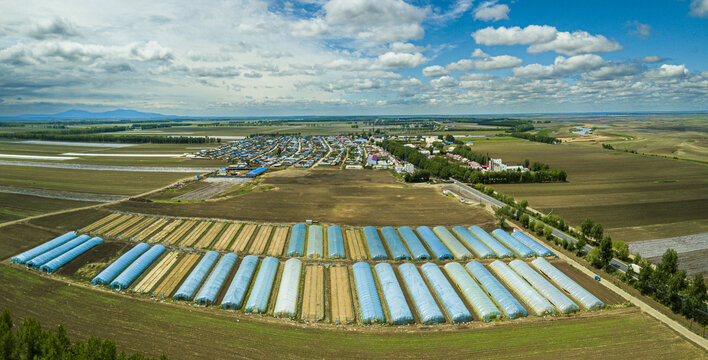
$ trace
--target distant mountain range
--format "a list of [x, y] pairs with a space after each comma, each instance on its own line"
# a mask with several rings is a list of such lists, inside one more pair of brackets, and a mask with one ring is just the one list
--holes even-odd
[[21, 115], [0, 117], [0, 119], [45, 120], [80, 119], [153, 119], [174, 118], [177, 116], [172, 116], [155, 113], [147, 113], [134, 110], [119, 109], [105, 112], [92, 112], [81, 110], [70, 110], [54, 114], [25, 114]]

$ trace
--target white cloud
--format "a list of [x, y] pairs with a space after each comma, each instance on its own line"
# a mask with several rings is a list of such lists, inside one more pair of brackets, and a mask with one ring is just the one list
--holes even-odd
[[315, 38], [324, 36], [330, 33], [329, 26], [323, 19], [319, 18], [312, 19], [306, 20], [301, 20], [291, 25], [291, 32], [294, 36], [298, 37], [309, 38]]
[[661, 67], [647, 71], [645, 75], [647, 78], [655, 80], [670, 80], [674, 79], [685, 78], [690, 75], [690, 71], [683, 65], [676, 65], [663, 64]]
[[442, 77], [435, 79], [434, 79], [430, 81], [430, 85], [434, 88], [447, 88], [456, 87], [458, 84], [457, 80], [449, 76], [442, 76]]
[[74, 25], [68, 20], [59, 18], [55, 18], [51, 23], [38, 24], [31, 30], [28, 33], [31, 37], [39, 40], [43, 40], [51, 38], [59, 38], [63, 39], [76, 37], [80, 36]]
[[530, 45], [527, 51], [531, 53], [539, 53], [547, 51], [553, 51], [566, 55], [574, 55], [590, 53], [601, 53], [621, 50], [622, 48], [619, 44], [601, 35], [592, 35], [585, 31], [565, 32], [559, 32], [555, 27], [547, 26], [530, 25], [524, 28], [516, 27], [507, 28], [503, 27], [496, 28], [488, 27], [477, 31], [471, 35], [477, 43], [487, 45]]
[[646, 63], [656, 63], [661, 62], [667, 60], [664, 58], [662, 58], [658, 56], [647, 56], [640, 58], [636, 59], [637, 62]]
[[433, 18], [438, 21], [443, 22], [458, 18], [467, 12], [472, 7], [474, 0], [457, 0], [453, 6], [447, 12], [437, 13], [433, 14]]
[[463, 59], [447, 65], [446, 69], [450, 71], [458, 70], [457, 71], [483, 70], [495, 70], [514, 67], [522, 64], [523, 63], [522, 59], [509, 55], [491, 56], [487, 56], [479, 60]]
[[648, 38], [651, 34], [651, 26], [647, 24], [639, 23], [641, 22], [634, 20], [636, 21], [629, 21], [624, 25], [629, 28], [628, 34], [635, 36], [639, 38], [644, 39]]
[[440, 77], [446, 75], [448, 75], [450, 72], [443, 67], [439, 65], [432, 65], [434, 66], [429, 66], [425, 68], [422, 70], [422, 74], [427, 77]]
[[483, 73], [467, 73], [469, 74], [464, 74], [460, 77], [460, 81], [473, 81], [490, 80], [495, 78], [495, 76], [491, 74]]
[[458, 70], [456, 71], [469, 71], [474, 69], [475, 67], [475, 61], [474, 61], [470, 59], [462, 59], [458, 61], [447, 65], [445, 69], [452, 71]]
[[690, 11], [689, 15], [696, 17], [704, 18], [708, 17], [708, 0], [692, 0], [690, 7]]
[[395, 70], [410, 67], [417, 67], [424, 64], [429, 60], [420, 53], [407, 53], [387, 52], [387, 53], [380, 55], [377, 59], [376, 65], [383, 69], [388, 69]]
[[584, 78], [590, 80], [610, 80], [639, 74], [642, 70], [642, 66], [640, 66], [636, 63], [614, 63], [605, 65], [595, 70], [589, 72], [583, 75]]
[[525, 78], [540, 79], [548, 79], [562, 77], [569, 74], [597, 69], [605, 64], [605, 61], [599, 56], [592, 54], [584, 54], [566, 58], [562, 56], [557, 56], [552, 65], [531, 64], [523, 67], [513, 68], [514, 75]]
[[326, 13], [325, 19], [329, 24], [342, 26], [345, 33], [349, 36], [357, 39], [381, 42], [399, 41], [422, 38], [424, 30], [421, 24], [427, 14], [426, 10], [407, 3], [401, 0], [332, 0], [323, 6]]
[[490, 56], [489, 55], [480, 49], [478, 48], [474, 50], [475, 51], [471, 54], [471, 58], [472, 57], [486, 58]]
[[493, 1], [486, 1], [479, 5], [474, 13], [474, 18], [478, 20], [489, 21], [498, 21], [503, 19], [507, 20], [509, 19], [508, 14], [510, 10], [508, 6], [504, 4], [497, 4], [498, 0]]
[[425, 47], [419, 46], [413, 45], [415, 44], [400, 42], [394, 42], [389, 45], [390, 50], [394, 52], [409, 52], [407, 53], [421, 52], [425, 50]]

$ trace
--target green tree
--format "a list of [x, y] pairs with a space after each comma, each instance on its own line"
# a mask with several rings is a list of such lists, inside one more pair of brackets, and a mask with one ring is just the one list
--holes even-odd
[[622, 280], [627, 283], [631, 285], [633, 285], [636, 280], [634, 277], [636, 274], [632, 265], [631, 263], [628, 267], [627, 271], [622, 275]]
[[669, 277], [678, 271], [678, 257], [677, 252], [673, 249], [667, 249], [663, 255], [661, 263], [657, 267], [657, 271], [659, 278], [665, 282], [667, 281]]
[[544, 236], [549, 240], [551, 240], [553, 236], [553, 230], [550, 226], [546, 226], [544, 230]]
[[638, 277], [637, 285], [642, 294], [649, 294], [653, 293], [653, 269], [649, 261], [643, 260], [640, 266], [640, 271]]
[[614, 242], [613, 243], [613, 248], [615, 249], [615, 253], [618, 258], [626, 261], [629, 257], [629, 247], [627, 243], [622, 241], [616, 241]]
[[528, 207], [528, 202], [527, 200], [523, 200], [518, 203], [518, 205], [519, 209], [524, 210]]
[[584, 249], [586, 245], [586, 240], [582, 237], [580, 237], [577, 242], [576, 245], [576, 253], [581, 257], [585, 250]]
[[544, 234], [545, 226], [542, 222], [536, 222], [534, 226], [534, 230], [538, 235], [542, 235]]
[[600, 242], [600, 258], [603, 268], [607, 269], [611, 259], [613, 258], [612, 241], [609, 236], [604, 238]]
[[588, 253], [586, 256], [586, 260], [593, 266], [597, 268], [601, 268], [604, 266], [600, 255], [600, 249], [598, 248], [592, 248]]
[[5, 309], [0, 316], [0, 359], [10, 359], [11, 356], [15, 347], [15, 340], [14, 336], [12, 332], [13, 324], [12, 319], [8, 311]]
[[454, 142], [455, 140], [454, 136], [449, 134], [445, 136], [445, 141], [450, 142]]
[[523, 163], [523, 164], [525, 168], [529, 168], [530, 164], [530, 160], [529, 159], [525, 159]]
[[587, 218], [582, 222], [581, 227], [581, 233], [587, 237], [591, 235], [591, 233], [594, 223], [592, 219], [591, 218]]
[[527, 214], [523, 214], [520, 219], [520, 221], [524, 227], [528, 227], [530, 219], [528, 215]]
[[597, 224], [594, 224], [591, 230], [591, 234], [590, 234], [593, 238], [597, 240], [602, 239], [604, 231], [603, 226], [599, 223], [595, 223]]

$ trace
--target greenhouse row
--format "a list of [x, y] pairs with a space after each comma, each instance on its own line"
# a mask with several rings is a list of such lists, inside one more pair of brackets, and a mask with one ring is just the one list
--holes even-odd
[[44, 272], [52, 273], [65, 264], [99, 244], [103, 242], [103, 239], [86, 235], [77, 235], [77, 233], [72, 231], [64, 234], [41, 244], [11, 258], [11, 262], [19, 264], [24, 264], [26, 267], [39, 269]]
[[[157, 243], [178, 248], [192, 248], [260, 255], [318, 258], [362, 260], [366, 259], [381, 260], [464, 260], [473, 258], [482, 259], [517, 257], [554, 256], [553, 252], [523, 232], [516, 230], [510, 235], [499, 229], [493, 231], [491, 235], [478, 226], [465, 227], [456, 225], [450, 229], [443, 226], [420, 226], [414, 230], [406, 226], [395, 229], [389, 226], [378, 229], [372, 226], [361, 228], [343, 228], [337, 225], [328, 226], [299, 224], [291, 226], [256, 225], [252, 223], [230, 222], [207, 219], [180, 218], [116, 212], [85, 227], [81, 230], [90, 234], [105, 234], [112, 237], [146, 242], [152, 244]], [[18, 260], [26, 261], [24, 254], [18, 256]]]

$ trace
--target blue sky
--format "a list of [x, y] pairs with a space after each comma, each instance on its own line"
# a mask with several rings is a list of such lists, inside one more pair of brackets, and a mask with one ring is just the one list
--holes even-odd
[[59, 112], [69, 109], [103, 110], [125, 108], [179, 115], [249, 116], [254, 115], [460, 114], [614, 111], [708, 111], [708, 0], [616, 1], [570, 1], [524, 0], [504, 1], [304, 0], [280, 1], [239, 0], [225, 1], [70, 1], [8, 0], [0, 3], [0, 115]]

